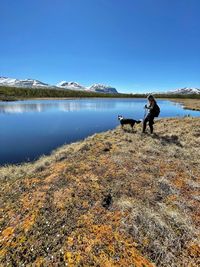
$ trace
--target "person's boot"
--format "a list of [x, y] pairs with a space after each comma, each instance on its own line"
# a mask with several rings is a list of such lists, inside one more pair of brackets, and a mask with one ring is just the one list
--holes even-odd
[[152, 125], [148, 126], [150, 127], [150, 134], [153, 134], [153, 126]]
[[143, 122], [143, 126], [142, 133], [145, 133], [146, 128], [146, 124], [147, 123]]

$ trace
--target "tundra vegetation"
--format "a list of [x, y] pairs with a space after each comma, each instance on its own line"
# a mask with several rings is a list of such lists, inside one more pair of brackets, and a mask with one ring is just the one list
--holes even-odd
[[198, 99], [174, 99], [173, 101], [177, 102], [182, 104], [184, 109], [193, 110], [200, 111], [200, 100]]
[[[0, 168], [1, 187], [0, 222], [1, 231], [0, 266], [124, 266], [141, 266], [192, 267], [199, 266], [200, 260], [199, 232], [200, 212], [199, 206], [200, 172], [200, 118], [162, 119], [155, 122], [155, 135], [141, 134], [141, 125], [136, 125], [133, 132], [127, 126], [124, 132], [119, 126], [113, 130], [91, 136], [83, 141], [64, 146], [53, 152], [51, 156], [42, 157], [38, 161], [17, 166], [5, 166]], [[106, 199], [110, 200], [104, 206]]]
[[[148, 95], [146, 94], [131, 94], [119, 93], [115, 94], [107, 93], [100, 93], [92, 92], [80, 91], [76, 91], [64, 89], [56, 89], [52, 87], [52, 89], [34, 88], [20, 88], [14, 87], [0, 86], [0, 100], [7, 101], [21, 100], [25, 99], [46, 98], [66, 98], [79, 97], [77, 98], [84, 97], [97, 97], [118, 98], [144, 98]], [[200, 95], [196, 94], [187, 95], [163, 94], [154, 94], [154, 96], [158, 98], [173, 99], [173, 98], [180, 99], [200, 99]]]

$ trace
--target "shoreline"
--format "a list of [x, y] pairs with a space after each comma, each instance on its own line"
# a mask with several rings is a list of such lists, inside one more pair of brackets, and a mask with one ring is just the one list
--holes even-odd
[[[120, 127], [101, 133], [93, 135], [81, 141], [60, 147], [49, 156], [40, 157], [36, 162], [0, 167], [1, 186], [0, 193], [3, 204], [0, 211], [2, 215], [0, 237], [3, 245], [0, 251], [0, 264], [5, 265], [11, 261], [18, 265], [35, 264], [39, 266], [65, 263], [70, 266], [95, 264], [103, 267], [107, 264], [121, 266], [153, 266], [157, 265], [178, 266], [190, 266], [197, 264], [199, 251], [198, 234], [199, 215], [198, 210], [199, 203], [198, 192], [200, 181], [200, 135], [198, 130], [200, 126], [200, 118], [173, 118], [157, 120], [155, 124], [155, 135], [146, 134], [141, 136], [139, 124], [135, 127], [133, 132], [127, 127], [125, 132]], [[107, 201], [110, 194], [111, 202]]]
[[183, 108], [188, 110], [199, 111], [200, 111], [200, 99], [178, 99], [174, 98], [176, 99], [171, 99], [171, 101], [182, 104]]

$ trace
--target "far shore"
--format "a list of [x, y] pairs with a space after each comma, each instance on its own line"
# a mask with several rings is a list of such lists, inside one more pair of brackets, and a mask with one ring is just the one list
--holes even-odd
[[200, 111], [200, 99], [180, 99], [174, 98], [176, 99], [169, 99], [172, 101], [182, 104], [184, 109], [192, 110], [196, 111]]

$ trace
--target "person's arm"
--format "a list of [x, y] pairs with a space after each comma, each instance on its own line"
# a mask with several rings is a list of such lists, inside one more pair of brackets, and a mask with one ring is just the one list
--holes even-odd
[[145, 108], [151, 110], [154, 108], [154, 104], [151, 105], [147, 106], [149, 105], [145, 105]]

